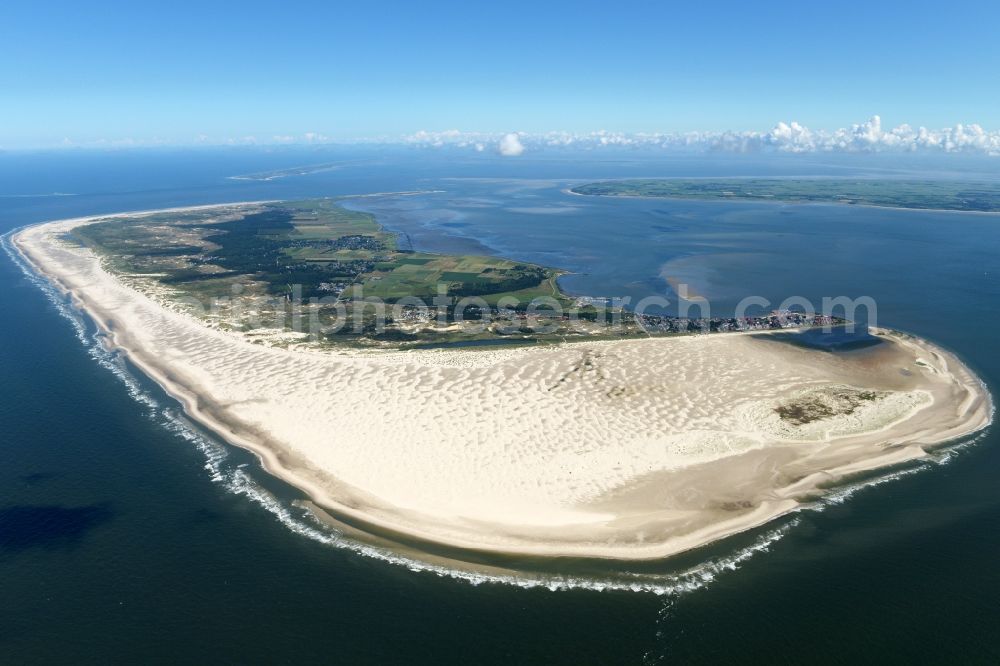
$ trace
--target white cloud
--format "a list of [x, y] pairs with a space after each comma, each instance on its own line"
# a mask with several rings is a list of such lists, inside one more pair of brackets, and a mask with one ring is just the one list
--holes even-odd
[[923, 152], [983, 154], [1000, 156], [1000, 130], [987, 131], [977, 124], [956, 126], [937, 130], [903, 124], [893, 128], [885, 128], [877, 115], [864, 122], [831, 131], [811, 129], [795, 121], [779, 122], [768, 131], [726, 131], [674, 133], [622, 133], [603, 130], [587, 133], [553, 132], [530, 134], [496, 134], [450, 130], [443, 132], [419, 132], [404, 138], [404, 142], [427, 147], [453, 147], [480, 150], [479, 145], [495, 144], [502, 155], [516, 155], [528, 150], [571, 148], [590, 150], [617, 148], [643, 149], [676, 152], [739, 152], [824, 153]]
[[303, 136], [304, 141], [307, 143], [324, 143], [329, 142], [330, 138], [320, 133], [310, 132], [306, 132]]
[[460, 147], [465, 147], [473, 144], [474, 138], [480, 136], [478, 133], [470, 132], [465, 132], [455, 129], [433, 132], [421, 130], [411, 135], [403, 137], [403, 142], [432, 147], [441, 147], [447, 145], [456, 145]]
[[498, 150], [501, 155], [506, 156], [519, 156], [525, 151], [525, 147], [522, 143], [517, 133], [508, 133], [501, 138], [498, 144]]

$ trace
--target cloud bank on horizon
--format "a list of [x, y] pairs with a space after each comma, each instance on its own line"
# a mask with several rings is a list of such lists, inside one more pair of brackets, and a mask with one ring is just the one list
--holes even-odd
[[67, 139], [57, 146], [47, 147], [106, 149], [185, 146], [404, 145], [427, 149], [442, 148], [463, 149], [509, 157], [555, 149], [597, 150], [604, 149], [632, 149], [682, 153], [715, 152], [745, 153], [768, 152], [795, 154], [826, 153], [877, 153], [882, 152], [986, 155], [1000, 158], [1000, 130], [987, 130], [978, 124], [961, 124], [942, 129], [914, 128], [906, 123], [892, 128], [883, 127], [880, 116], [874, 115], [868, 121], [832, 131], [811, 129], [797, 122], [779, 122], [768, 131], [726, 131], [633, 133], [602, 131], [579, 133], [557, 131], [537, 133], [521, 132], [478, 132], [453, 129], [442, 131], [419, 131], [410, 135], [347, 139], [314, 132], [274, 135], [270, 137], [247, 136], [216, 138], [201, 134], [194, 141], [185, 143], [160, 139], [140, 140], [132, 138], [78, 142]]
[[494, 134], [451, 130], [440, 132], [421, 131], [403, 138], [403, 142], [415, 146], [471, 148], [481, 152], [488, 146], [494, 146], [500, 155], [513, 157], [527, 152], [552, 148], [570, 148], [595, 149], [606, 147], [659, 149], [669, 151], [709, 152], [714, 151], [743, 153], [772, 151], [786, 153], [816, 153], [919, 152], [974, 153], [1000, 157], [1000, 130], [987, 131], [977, 124], [958, 124], [953, 127], [935, 130], [903, 124], [889, 129], [883, 128], [880, 116], [876, 115], [865, 122], [833, 131], [813, 130], [796, 122], [780, 122], [767, 132], [745, 131], [667, 133], [625, 133], [601, 131], [581, 134], [564, 132]]

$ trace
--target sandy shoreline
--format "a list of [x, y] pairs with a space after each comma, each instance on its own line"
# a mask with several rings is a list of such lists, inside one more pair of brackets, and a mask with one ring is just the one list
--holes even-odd
[[[195, 319], [162, 307], [105, 272], [90, 251], [59, 242], [60, 233], [106, 215], [34, 225], [13, 235], [12, 242], [31, 267], [73, 298], [127, 358], [182, 403], [190, 417], [235, 445], [255, 451], [268, 471], [306, 492], [317, 505], [352, 522], [459, 548], [507, 553], [641, 560], [665, 557], [765, 523], [792, 510], [837, 478], [926, 456], [925, 449], [977, 431], [991, 422], [992, 402], [982, 383], [953, 355], [925, 341], [889, 331], [879, 331], [887, 343], [868, 353], [843, 357], [766, 340], [768, 335], [704, 336], [570, 344], [529, 350], [424, 350], [382, 355], [291, 351], [253, 345], [237, 335], [209, 329]], [[776, 416], [774, 406], [842, 387], [881, 391], [887, 396], [850, 414], [792, 428]]]

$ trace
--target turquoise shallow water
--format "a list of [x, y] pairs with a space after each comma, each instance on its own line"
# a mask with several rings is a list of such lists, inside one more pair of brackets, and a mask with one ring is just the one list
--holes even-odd
[[[999, 657], [1000, 579], [993, 564], [1000, 549], [999, 453], [992, 429], [977, 442], [890, 481], [841, 495], [774, 525], [655, 568], [661, 594], [471, 582], [358, 553], [308, 522], [292, 503], [297, 493], [261, 473], [250, 455], [220, 445], [185, 424], [172, 400], [94, 346], [89, 327], [55, 304], [4, 255], [0, 263], [4, 433], [0, 451], [0, 655], [3, 662], [112, 659], [278, 661], [324, 658], [353, 663], [494, 663], [531, 660], [573, 663], [642, 663], [741, 660], [800, 663], [803, 653], [822, 664], [881, 659], [994, 661]], [[995, 340], [1000, 321], [1000, 217], [836, 207], [583, 199], [561, 191], [575, 179], [641, 175], [837, 174], [846, 166], [788, 159], [734, 158], [650, 160], [628, 155], [584, 161], [556, 156], [518, 161], [418, 155], [322, 154], [231, 152], [0, 155], [0, 229], [76, 215], [202, 203], [420, 189], [446, 189], [446, 195], [354, 200], [422, 248], [495, 252], [572, 270], [563, 286], [579, 293], [628, 296], [669, 295], [663, 276], [681, 277], [723, 313], [744, 296], [871, 296], [878, 304], [878, 323], [918, 333], [958, 352], [992, 386], [1000, 385], [1000, 359]], [[268, 182], [226, 180], [225, 176], [334, 159], [353, 162], [345, 169]], [[867, 174], [902, 166], [871, 158], [859, 164]], [[988, 175], [997, 168], [988, 162], [961, 166]]]

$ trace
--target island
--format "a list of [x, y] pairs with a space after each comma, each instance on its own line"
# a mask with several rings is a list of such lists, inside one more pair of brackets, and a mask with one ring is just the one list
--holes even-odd
[[1000, 183], [935, 180], [817, 178], [666, 178], [662, 179], [633, 179], [596, 182], [572, 187], [570, 192], [574, 194], [598, 196], [665, 198], [713, 200], [773, 201], [791, 203], [834, 203], [898, 208], [1000, 213]]
[[[91, 317], [106, 342], [178, 400], [191, 418], [229, 443], [255, 452], [267, 470], [308, 494], [317, 515], [364, 539], [442, 546], [483, 556], [648, 560], [670, 556], [764, 524], [860, 474], [926, 457], [934, 448], [971, 434], [991, 423], [992, 401], [981, 380], [953, 354], [925, 340], [898, 331], [873, 329], [873, 346], [838, 354], [787, 342], [818, 322], [777, 323], [734, 322], [731, 329], [695, 328], [655, 335], [631, 331], [570, 336], [541, 314], [546, 344], [417, 348], [406, 344], [448, 337], [460, 300], [474, 298], [479, 310], [508, 310], [518, 330], [534, 314], [501, 305], [502, 298], [535, 295], [555, 304], [573, 299], [558, 290], [558, 270], [508, 259], [421, 253], [336, 199], [304, 202], [254, 202], [63, 220], [27, 227], [11, 238], [23, 259]], [[379, 305], [395, 316], [417, 297], [439, 298], [434, 323], [412, 322], [378, 331]], [[472, 335], [492, 339], [528, 334], [499, 331], [489, 326]], [[345, 333], [334, 321], [344, 316], [361, 324]], [[292, 303], [302, 304], [297, 327]], [[274, 316], [274, 326], [256, 324]]]
[[106, 269], [133, 288], [159, 301], [163, 306], [193, 314], [214, 328], [238, 332], [262, 344], [321, 348], [350, 346], [399, 349], [432, 346], [551, 343], [575, 339], [615, 339], [627, 337], [807, 327], [840, 323], [831, 317], [809, 316], [802, 312], [766, 313], [739, 318], [689, 318], [629, 310], [606, 299], [568, 296], [558, 286], [559, 269], [492, 256], [448, 255], [414, 251], [407, 235], [386, 231], [370, 214], [347, 209], [342, 199], [315, 199], [141, 216], [114, 217], [73, 228], [68, 237], [94, 251]]
[[230, 180], [263, 181], [269, 181], [298, 176], [302, 176], [341, 169], [349, 165], [349, 163], [341, 162], [314, 164], [271, 170], [250, 173], [230, 176], [226, 177]]

